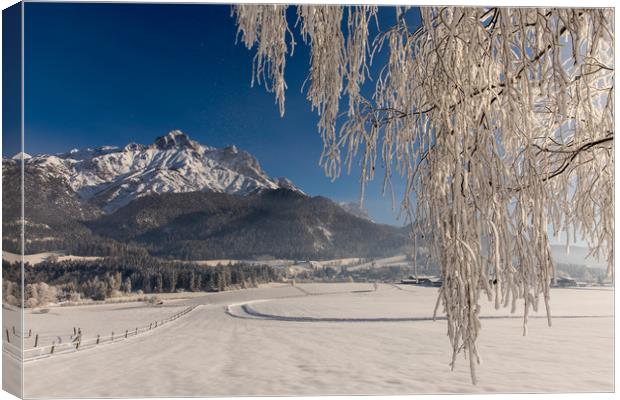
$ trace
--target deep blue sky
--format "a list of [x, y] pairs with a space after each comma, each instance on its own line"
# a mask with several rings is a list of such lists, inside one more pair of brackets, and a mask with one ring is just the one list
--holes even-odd
[[[2, 141], [3, 149], [7, 149], [11, 152], [7, 154], [13, 154], [19, 151], [21, 147], [20, 129], [21, 125], [21, 57], [21, 4], [18, 3], [2, 11], [2, 57], [3, 61], [2, 66], [2, 92], [3, 96], [2, 109]], [[6, 155], [6, 150], [2, 153]]]
[[[63, 152], [69, 149], [105, 145], [122, 146], [131, 141], [147, 144], [171, 130], [179, 129], [201, 143], [218, 147], [234, 144], [256, 156], [270, 176], [286, 176], [310, 195], [324, 195], [338, 201], [355, 201], [359, 195], [359, 168], [333, 182], [325, 177], [318, 163], [321, 150], [321, 141], [316, 129], [317, 117], [300, 91], [308, 70], [308, 49], [302, 45], [298, 46], [293, 57], [287, 60], [286, 78], [288, 85], [285, 118], [280, 117], [273, 95], [260, 86], [250, 87], [253, 51], [249, 51], [241, 44], [235, 45], [236, 28], [228, 5], [66, 4], [25, 3], [25, 151], [31, 154]], [[381, 175], [367, 189], [366, 205], [374, 219], [379, 222], [396, 224], [389, 197], [380, 197]], [[394, 21], [394, 8], [383, 8], [380, 22], [386, 26]], [[5, 142], [4, 156], [19, 151]]]

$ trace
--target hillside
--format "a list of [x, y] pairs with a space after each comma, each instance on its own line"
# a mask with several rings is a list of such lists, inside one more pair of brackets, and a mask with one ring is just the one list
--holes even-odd
[[376, 224], [348, 213], [331, 200], [321, 197], [309, 197], [288, 189], [279, 189], [260, 194], [240, 196], [218, 193], [196, 192], [145, 196], [114, 212], [87, 224], [97, 234], [123, 242], [132, 242], [145, 247], [154, 255], [166, 257], [187, 259], [249, 258], [267, 255], [279, 258], [300, 259], [320, 259], [353, 256], [379, 256], [398, 252], [407, 242], [407, 237], [402, 230], [390, 226]]

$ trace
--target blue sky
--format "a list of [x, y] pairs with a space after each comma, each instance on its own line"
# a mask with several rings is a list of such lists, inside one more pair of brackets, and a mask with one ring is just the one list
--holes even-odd
[[2, 110], [2, 142], [4, 155], [13, 154], [21, 148], [20, 130], [21, 122], [21, 100], [20, 96], [21, 88], [21, 5], [18, 3], [2, 11], [2, 31], [3, 35], [2, 56], [3, 61], [2, 66], [2, 91], [3, 95]]
[[[303, 45], [296, 47], [294, 56], [287, 60], [286, 79], [289, 88], [286, 95], [286, 115], [281, 118], [273, 95], [260, 86], [250, 87], [253, 53], [240, 44], [235, 45], [236, 28], [228, 5], [134, 4], [91, 4], [25, 3], [25, 151], [31, 154], [62, 152], [69, 149], [105, 145], [122, 146], [131, 141], [146, 144], [173, 129], [179, 129], [201, 143], [218, 147], [234, 144], [256, 156], [265, 170], [272, 176], [286, 176], [310, 195], [323, 195], [338, 201], [355, 201], [359, 196], [359, 168], [333, 182], [325, 177], [318, 163], [322, 147], [316, 127], [317, 118], [300, 89], [308, 71], [308, 49]], [[389, 197], [381, 197], [382, 171], [368, 188], [365, 204], [376, 222], [398, 224]], [[386, 7], [380, 11], [380, 24], [387, 26], [394, 21], [395, 9]], [[13, 154], [19, 150], [5, 141], [4, 155]], [[416, 23], [418, 12], [412, 13], [412, 24]], [[400, 186], [396, 180], [396, 195], [400, 194]]]

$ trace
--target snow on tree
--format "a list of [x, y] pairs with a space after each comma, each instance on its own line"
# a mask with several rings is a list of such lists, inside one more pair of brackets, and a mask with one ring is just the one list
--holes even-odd
[[[476, 364], [481, 362], [476, 345], [480, 327], [480, 296], [485, 295], [497, 308], [511, 306], [513, 313], [522, 298], [525, 335], [529, 310], [537, 310], [541, 297], [551, 326], [549, 300], [554, 268], [550, 254], [549, 233], [569, 232], [587, 239], [592, 257], [606, 256], [609, 276], [613, 271], [613, 44], [614, 38], [613, 9], [421, 7], [421, 27], [409, 27], [407, 16], [418, 9], [396, 6], [394, 25], [370, 35], [378, 11], [376, 6], [297, 5], [298, 24], [303, 41], [310, 47], [310, 65], [306, 96], [320, 117], [318, 128], [324, 144], [321, 163], [329, 177], [338, 178], [343, 162], [349, 172], [353, 163], [360, 162], [362, 185], [373, 178], [377, 161], [385, 164], [384, 188], [388, 188], [393, 171], [401, 174], [407, 181], [401, 208], [412, 222], [413, 238], [422, 233], [430, 242], [430, 257], [441, 267], [443, 281], [437, 305], [442, 304], [448, 320], [448, 335], [453, 349], [452, 368], [459, 352], [469, 358], [472, 382], [476, 382]], [[280, 112], [284, 113], [286, 59], [297, 45], [287, 21], [287, 5], [233, 5], [242, 44], [257, 48], [252, 79], [275, 93]], [[370, 65], [380, 52], [387, 52], [386, 61], [374, 79], [374, 94], [367, 99], [361, 90], [370, 73]], [[347, 110], [339, 110], [342, 95], [348, 99]]]

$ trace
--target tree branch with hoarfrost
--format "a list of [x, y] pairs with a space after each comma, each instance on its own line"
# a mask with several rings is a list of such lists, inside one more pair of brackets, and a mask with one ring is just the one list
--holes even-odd
[[[406, 22], [410, 7], [395, 7], [394, 25], [371, 37], [370, 24], [376, 21], [377, 6], [347, 6], [305, 5], [297, 7], [297, 25], [311, 55], [306, 97], [320, 116], [318, 127], [324, 146], [321, 163], [329, 177], [338, 178], [343, 162], [349, 171], [354, 163], [360, 162], [362, 183], [372, 180], [377, 162], [384, 164], [386, 186], [393, 172], [399, 172], [407, 181], [402, 207], [411, 220], [414, 238], [421, 233], [429, 240], [431, 257], [441, 268], [443, 281], [438, 300], [448, 318], [448, 335], [453, 349], [452, 368], [459, 353], [469, 359], [472, 381], [476, 382], [476, 364], [481, 363], [476, 344], [480, 328], [480, 296], [486, 296], [497, 308], [510, 306], [514, 313], [518, 301], [523, 301], [524, 335], [529, 313], [543, 303], [551, 326], [549, 303], [554, 267], [550, 254], [549, 233], [568, 232], [586, 239], [592, 256], [607, 258], [609, 276], [613, 274], [613, 178], [614, 26], [612, 9], [421, 7], [421, 26], [412, 29]], [[233, 5], [240, 37], [247, 48], [257, 47], [253, 79], [266, 82], [284, 113], [285, 59], [294, 44], [284, 5]], [[362, 94], [372, 60], [385, 51], [385, 63], [373, 78], [375, 92], [368, 100]], [[348, 98], [347, 110], [339, 110], [342, 96]]]

